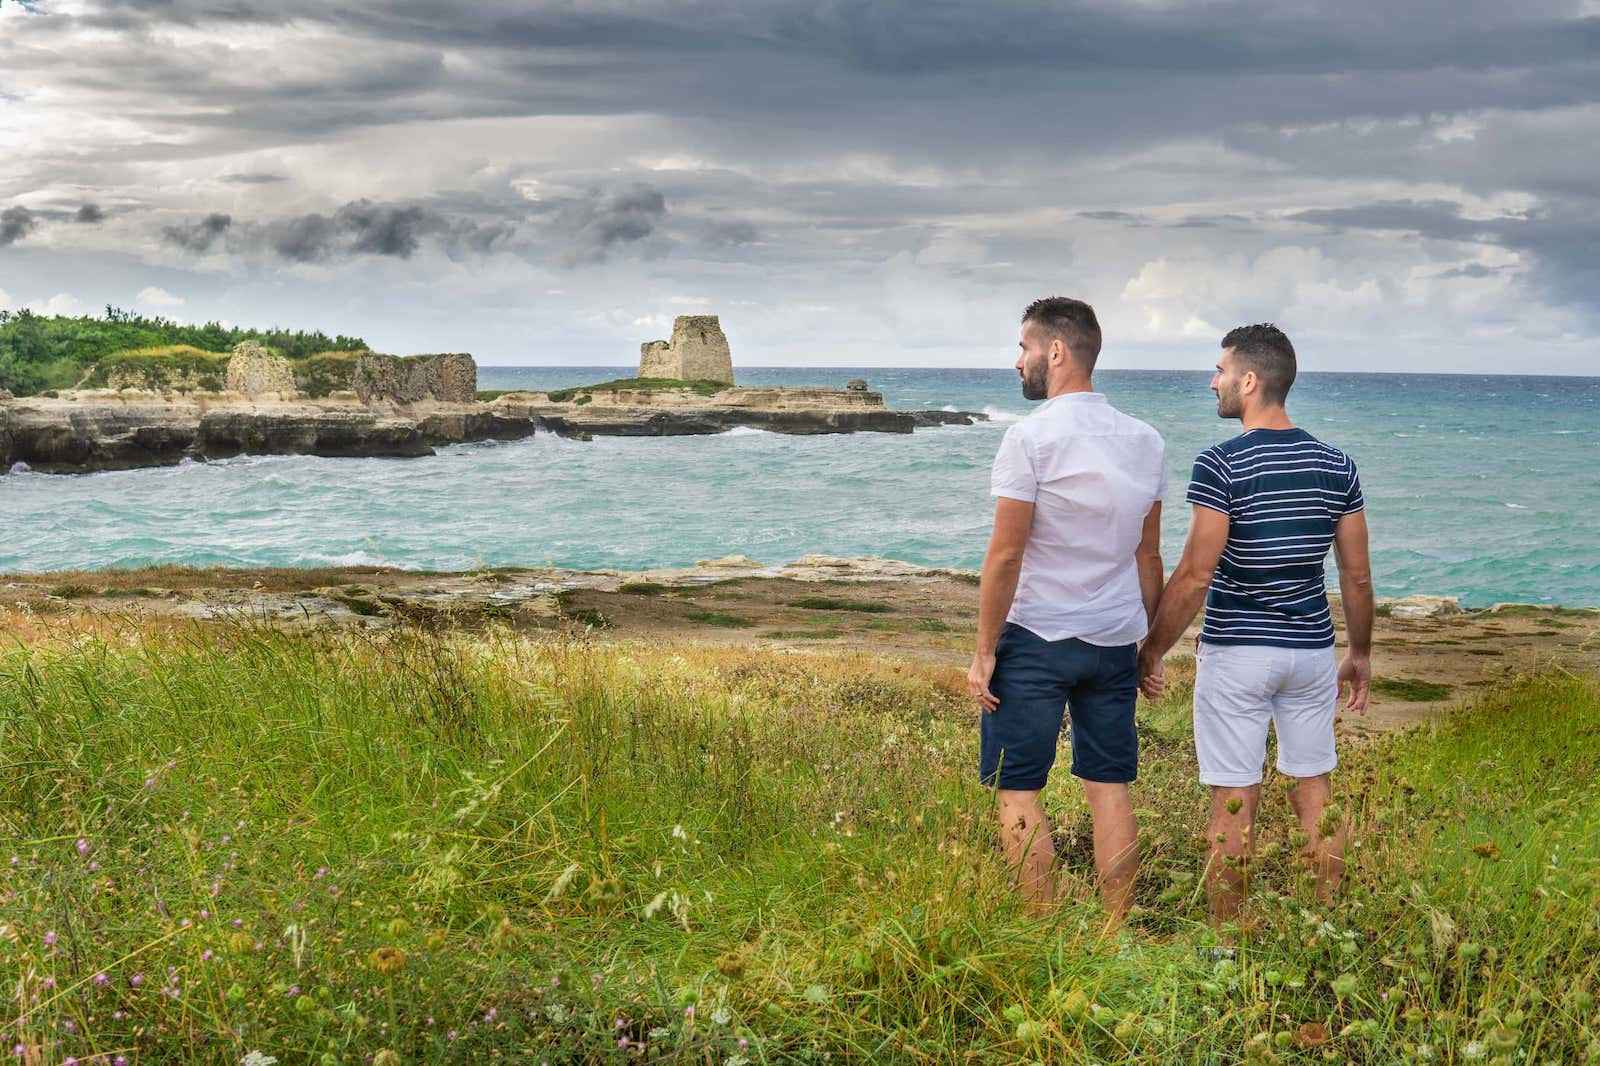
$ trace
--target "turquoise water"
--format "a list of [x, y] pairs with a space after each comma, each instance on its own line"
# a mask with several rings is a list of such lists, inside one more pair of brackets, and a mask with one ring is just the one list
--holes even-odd
[[[304, 457], [267, 457], [71, 477], [27, 473], [0, 477], [0, 572], [135, 566], [160, 563], [243, 565], [386, 564], [442, 570], [511, 563], [639, 569], [738, 553], [777, 563], [808, 553], [885, 556], [936, 565], [975, 567], [981, 560], [991, 516], [987, 471], [1006, 422], [1029, 411], [1011, 370], [747, 369], [738, 372], [742, 384], [841, 384], [864, 376], [896, 406], [990, 410], [1000, 422], [889, 435], [795, 438], [742, 429], [716, 437], [567, 441], [546, 435], [515, 443], [456, 446], [418, 460], [333, 460]], [[1324, 374], [1301, 377], [1290, 410], [1302, 426], [1353, 453], [1362, 471], [1373, 533], [1375, 580], [1385, 596], [1421, 592], [1460, 595], [1468, 605], [1514, 600], [1600, 606], [1600, 379]], [[1167, 437], [1172, 478], [1165, 529], [1167, 565], [1176, 563], [1188, 522], [1181, 493], [1194, 453], [1238, 428], [1216, 419], [1206, 373], [1105, 371], [1096, 382], [1115, 404], [1155, 425]], [[485, 368], [479, 373], [482, 388], [555, 387], [626, 375], [628, 368]]]

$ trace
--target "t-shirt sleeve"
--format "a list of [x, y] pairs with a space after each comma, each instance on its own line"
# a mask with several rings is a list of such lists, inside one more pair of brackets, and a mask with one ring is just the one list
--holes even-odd
[[1213, 449], [1199, 454], [1194, 464], [1187, 492], [1187, 499], [1190, 503], [1227, 514], [1231, 505], [1231, 484], [1220, 458]]
[[1354, 513], [1364, 510], [1365, 504], [1364, 497], [1358, 472], [1354, 460], [1347, 457], [1349, 472], [1349, 484], [1341, 515]]
[[1037, 479], [1032, 459], [1017, 428], [1013, 427], [1004, 436], [994, 462], [991, 474], [991, 492], [994, 496], [1014, 499], [1026, 502], [1034, 502], [1037, 494]]
[[1166, 461], [1165, 447], [1163, 442], [1157, 449], [1158, 478], [1153, 503], [1160, 503], [1164, 501], [1169, 490], [1169, 479]]

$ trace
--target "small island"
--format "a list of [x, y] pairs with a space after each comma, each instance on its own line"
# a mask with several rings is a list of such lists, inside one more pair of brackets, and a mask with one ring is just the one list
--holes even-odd
[[[31, 368], [10, 354], [11, 365], [33, 372], [12, 377], [34, 387], [18, 397], [0, 387], [0, 474], [13, 468], [65, 473], [157, 466], [250, 454], [304, 454], [328, 457], [413, 457], [433, 454], [442, 444], [521, 439], [543, 431], [582, 441], [599, 436], [675, 436], [712, 434], [743, 426], [787, 434], [908, 433], [920, 427], [974, 423], [982, 413], [891, 410], [864, 381], [852, 380], [841, 389], [736, 386], [730, 349], [716, 315], [680, 316], [670, 340], [643, 344], [638, 377], [543, 392], [479, 392], [475, 361], [464, 352], [399, 357], [373, 352], [356, 338], [189, 327], [108, 311], [107, 319], [53, 320], [71, 326], [140, 326], [136, 333], [180, 342], [115, 349], [87, 358], [59, 354]], [[0, 324], [0, 330], [28, 334], [36, 352], [47, 321], [28, 316]], [[68, 388], [40, 388], [53, 377], [71, 380]]]

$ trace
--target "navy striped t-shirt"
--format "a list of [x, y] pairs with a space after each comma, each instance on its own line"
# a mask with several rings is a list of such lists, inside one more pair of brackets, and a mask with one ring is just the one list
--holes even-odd
[[1229, 515], [1229, 535], [1208, 595], [1201, 640], [1215, 645], [1262, 645], [1284, 647], [1329, 647], [1335, 642], [1323, 568], [1339, 518], [1365, 508], [1357, 470], [1349, 456], [1298, 428], [1277, 430], [1255, 429], [1208, 449], [1197, 456], [1187, 494], [1188, 502]]

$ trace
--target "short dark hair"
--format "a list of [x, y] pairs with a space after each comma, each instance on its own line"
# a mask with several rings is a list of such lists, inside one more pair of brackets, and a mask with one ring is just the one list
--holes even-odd
[[1220, 344], [1223, 349], [1232, 349], [1247, 370], [1254, 371], [1261, 383], [1263, 399], [1271, 403], [1283, 404], [1296, 378], [1297, 366], [1295, 351], [1287, 335], [1271, 322], [1238, 327], [1227, 333]]
[[1065, 297], [1047, 297], [1033, 301], [1025, 310], [1021, 320], [1025, 323], [1032, 322], [1048, 330], [1063, 341], [1072, 357], [1089, 372], [1093, 371], [1102, 343], [1102, 333], [1093, 308], [1083, 301]]

